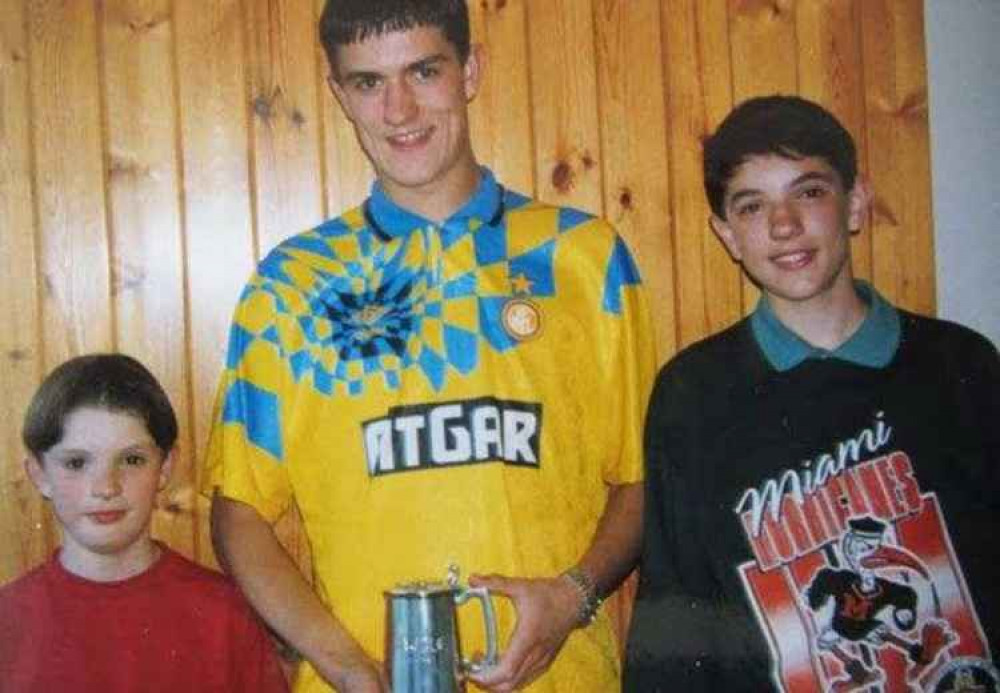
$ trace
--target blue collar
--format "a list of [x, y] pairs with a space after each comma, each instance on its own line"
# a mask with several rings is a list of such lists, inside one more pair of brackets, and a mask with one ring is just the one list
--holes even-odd
[[[386, 193], [380, 182], [376, 180], [372, 186], [370, 196], [363, 206], [366, 222], [376, 234], [386, 240], [408, 234], [416, 229], [439, 226], [445, 248], [466, 233], [484, 224], [492, 226], [499, 222], [505, 211], [503, 188], [497, 182], [491, 171], [485, 167], [480, 167], [480, 181], [474, 193], [461, 207], [442, 223], [438, 225], [396, 204]], [[471, 224], [476, 219], [480, 224]]]
[[832, 351], [814, 347], [786, 327], [776, 316], [765, 297], [762, 296], [750, 318], [750, 322], [754, 337], [769, 363], [778, 371], [788, 371], [810, 358], [815, 359], [834, 358], [858, 365], [874, 368], [885, 367], [893, 358], [900, 341], [901, 325], [898, 311], [867, 283], [856, 280], [855, 288], [859, 296], [868, 306], [868, 312], [860, 326], [848, 340]]

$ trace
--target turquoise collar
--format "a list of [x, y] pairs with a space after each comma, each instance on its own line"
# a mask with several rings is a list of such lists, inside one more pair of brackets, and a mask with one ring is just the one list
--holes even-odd
[[370, 196], [363, 206], [366, 221], [375, 233], [385, 240], [407, 234], [417, 229], [437, 226], [440, 230], [445, 248], [471, 230], [470, 222], [477, 219], [481, 224], [494, 225], [499, 222], [504, 213], [504, 191], [488, 168], [480, 166], [480, 181], [474, 193], [461, 207], [442, 223], [438, 225], [396, 204], [385, 192], [379, 180], [373, 183]]
[[865, 281], [855, 281], [855, 288], [859, 296], [868, 306], [868, 311], [862, 323], [852, 336], [840, 346], [831, 351], [815, 347], [788, 329], [776, 316], [766, 298], [762, 296], [750, 318], [750, 322], [754, 337], [771, 366], [780, 371], [790, 370], [808, 359], [821, 359], [834, 358], [858, 365], [874, 368], [882, 368], [890, 362], [900, 342], [901, 326], [899, 312]]

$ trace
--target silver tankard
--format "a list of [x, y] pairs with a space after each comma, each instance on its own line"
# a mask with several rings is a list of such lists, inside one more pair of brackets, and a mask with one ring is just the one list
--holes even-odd
[[[393, 693], [459, 693], [465, 690], [464, 677], [495, 665], [497, 658], [497, 630], [493, 606], [488, 589], [463, 587], [458, 584], [458, 567], [449, 566], [447, 582], [417, 582], [398, 585], [385, 593], [387, 622], [386, 639], [387, 666]], [[456, 616], [457, 607], [472, 598], [480, 600], [483, 612], [487, 644], [487, 653], [481, 660], [471, 661], [462, 658]]]

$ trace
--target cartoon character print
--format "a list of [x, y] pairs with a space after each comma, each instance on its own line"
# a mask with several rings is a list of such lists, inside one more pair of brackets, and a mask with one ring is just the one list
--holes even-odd
[[[843, 536], [840, 552], [846, 568], [825, 567], [818, 571], [806, 591], [805, 597], [820, 626], [817, 642], [819, 651], [838, 660], [847, 676], [832, 682], [830, 690], [839, 693], [860, 690], [882, 682], [883, 674], [850, 653], [850, 646], [861, 642], [872, 648], [895, 647], [908, 657], [910, 664], [906, 679], [915, 681], [927, 667], [933, 664], [957, 638], [946, 622], [942, 620], [936, 591], [927, 569], [913, 554], [885, 542], [886, 524], [870, 517], [849, 520], [849, 529]], [[880, 576], [880, 571], [911, 571], [927, 582], [934, 599], [934, 617], [918, 624], [918, 592], [907, 584]]]
[[734, 507], [753, 557], [738, 567], [745, 594], [772, 655], [772, 679], [777, 690], [794, 693], [867, 691], [871, 693], [911, 693], [961, 690], [971, 671], [976, 681], [994, 692], [995, 668], [990, 661], [990, 651], [936, 494], [922, 489], [908, 453], [891, 449], [892, 429], [880, 412], [871, 425], [800, 467], [784, 469], [755, 488], [746, 489]]

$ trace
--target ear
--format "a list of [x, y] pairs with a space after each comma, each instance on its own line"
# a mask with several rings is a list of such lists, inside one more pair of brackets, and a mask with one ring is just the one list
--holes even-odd
[[716, 216], [714, 214], [710, 217], [709, 221], [714, 233], [719, 239], [727, 250], [732, 259], [736, 262], [741, 262], [742, 256], [737, 236], [730, 225], [726, 220]]
[[483, 73], [487, 59], [485, 50], [482, 44], [476, 43], [470, 46], [470, 51], [463, 67], [463, 82], [465, 94], [467, 102], [471, 102], [478, 93], [481, 83]]
[[327, 75], [326, 80], [328, 86], [346, 117], [353, 123], [354, 119], [353, 114], [349, 106], [349, 103], [342, 85], [337, 80], [336, 76], [332, 72]]
[[175, 447], [168, 452], [163, 461], [160, 469], [157, 487], [160, 491], [164, 490], [169, 483], [172, 472], [176, 451]]
[[858, 175], [852, 188], [847, 194], [848, 216], [848, 228], [851, 233], [855, 233], [871, 221], [872, 213], [873, 192], [869, 181], [865, 177]]
[[28, 477], [45, 500], [51, 499], [51, 485], [45, 470], [41, 462], [34, 455], [30, 455], [23, 460], [23, 467]]

